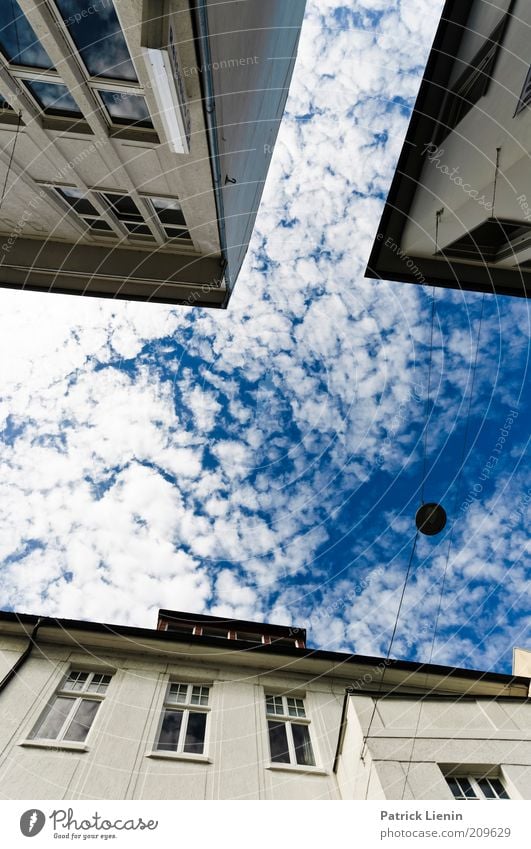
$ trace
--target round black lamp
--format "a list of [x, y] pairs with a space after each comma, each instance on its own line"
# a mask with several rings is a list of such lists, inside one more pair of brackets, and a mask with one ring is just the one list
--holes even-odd
[[435, 503], [424, 503], [417, 511], [415, 520], [417, 529], [422, 533], [429, 536], [438, 535], [444, 528], [447, 520], [446, 513], [442, 505]]

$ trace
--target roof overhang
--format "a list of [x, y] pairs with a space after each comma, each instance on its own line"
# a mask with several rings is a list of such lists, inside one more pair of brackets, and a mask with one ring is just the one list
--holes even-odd
[[425, 158], [424, 153], [437, 134], [442, 98], [448, 87], [460, 43], [472, 5], [461, 0], [447, 0], [428, 60], [418, 95], [364, 276], [370, 278], [463, 290], [528, 297], [531, 290], [531, 269], [499, 267], [489, 263], [472, 263], [443, 255], [439, 258], [420, 256], [402, 250], [402, 236], [420, 180]]
[[479, 695], [490, 697], [509, 696], [526, 700], [529, 690], [529, 678], [497, 673], [351, 654], [273, 645], [252, 645], [240, 640], [225, 640], [221, 646], [218, 639], [209, 637], [191, 638], [175, 632], [23, 614], [0, 610], [0, 633], [18, 638], [29, 638], [33, 627], [41, 619], [38, 642], [53, 645], [74, 647], [79, 651], [129, 653], [162, 658], [168, 663], [188, 663], [245, 667], [262, 674], [302, 676], [310, 680], [327, 678], [344, 687], [353, 687], [358, 694], [375, 690], [385, 675], [385, 689], [413, 693], [431, 692]]
[[223, 268], [219, 257], [205, 257], [184, 253], [180, 254], [154, 250], [148, 252], [131, 248], [96, 246], [79, 243], [75, 245], [47, 240], [17, 238], [4, 254], [0, 266], [0, 285], [7, 288], [56, 293], [196, 306], [222, 307], [228, 294], [222, 279]]

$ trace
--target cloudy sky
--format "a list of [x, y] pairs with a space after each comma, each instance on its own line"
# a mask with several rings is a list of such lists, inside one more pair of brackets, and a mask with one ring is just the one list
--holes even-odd
[[[362, 0], [346, 7], [329, 0], [309, 1], [294, 79], [250, 250], [227, 312], [92, 300], [0, 290], [1, 602], [3, 609], [154, 627], [159, 606], [307, 626], [312, 647], [386, 655], [414, 537], [414, 514], [419, 502], [429, 360], [430, 292], [416, 286], [364, 280], [363, 273], [441, 8], [442, 0]], [[471, 381], [483, 296], [437, 290], [425, 498], [443, 502], [450, 518], [444, 535], [419, 539], [392, 654], [397, 657], [508, 671], [513, 645], [531, 646], [525, 552], [531, 483], [527, 463], [529, 304], [518, 299], [485, 297], [475, 384]], [[502, 429], [508, 432], [496, 467], [484, 470]], [[464, 440], [469, 403], [471, 412], [466, 445]]]

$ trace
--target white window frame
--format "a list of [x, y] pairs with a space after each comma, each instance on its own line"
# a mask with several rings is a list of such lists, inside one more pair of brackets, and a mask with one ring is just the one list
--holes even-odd
[[[112, 679], [112, 673], [107, 671], [90, 671], [79, 667], [68, 671], [63, 677], [59, 686], [48, 701], [45, 708], [41, 712], [30, 733], [28, 739], [31, 742], [45, 743], [51, 745], [62, 743], [69, 746], [84, 746], [89, 738], [99, 713], [99, 707], [96, 712], [84, 740], [80, 741], [65, 740], [64, 737], [73, 721], [81, 702], [87, 700], [96, 702], [101, 705], [105, 698]], [[40, 728], [46, 720], [50, 709], [58, 697], [69, 698], [72, 704], [61, 727], [55, 737], [42, 737], [39, 733]], [[94, 677], [101, 677], [110, 679], [106, 682], [104, 692], [89, 692], [89, 686], [94, 683]], [[88, 675], [80, 688], [67, 687], [71, 675]]]
[[[184, 758], [205, 760], [208, 756], [208, 744], [211, 707], [210, 702], [212, 687], [210, 683], [187, 682], [172, 680], [166, 686], [152, 752], [153, 755], [174, 757], [178, 756]], [[206, 715], [204, 739], [203, 739], [203, 752], [186, 752], [184, 749], [190, 713], [201, 713]], [[179, 734], [177, 749], [158, 748], [163, 724], [166, 711], [179, 711], [183, 713]], [[170, 700], [171, 690], [176, 687], [185, 689], [184, 701]], [[194, 688], [200, 688], [200, 697], [206, 697], [206, 703], [193, 702], [194, 694]], [[201, 691], [206, 690], [206, 695]]]
[[[475, 794], [473, 797], [463, 795], [456, 798], [448, 784], [448, 788], [452, 794], [453, 798], [457, 801], [490, 801], [503, 800], [497, 794], [495, 798], [487, 797], [484, 793], [479, 784], [479, 780], [485, 780], [490, 781], [494, 779], [500, 782], [507, 796], [511, 798], [505, 783], [500, 775], [477, 775], [461, 773], [459, 774], [450, 774], [444, 776], [447, 783], [451, 778], [458, 781], [465, 779], [469, 782]], [[498, 792], [492, 788], [494, 793]]]
[[[310, 730], [311, 722], [306, 713], [304, 697], [289, 695], [282, 695], [266, 691], [265, 696], [267, 737], [268, 741], [270, 762], [271, 766], [279, 768], [296, 768], [300, 770], [312, 770], [317, 768], [317, 754]], [[289, 762], [272, 761], [269, 727], [269, 721], [277, 721], [285, 724], [289, 758]], [[314, 763], [306, 765], [298, 763], [292, 728], [292, 723], [307, 726]], [[269, 708], [268, 702], [273, 701], [273, 712]]]

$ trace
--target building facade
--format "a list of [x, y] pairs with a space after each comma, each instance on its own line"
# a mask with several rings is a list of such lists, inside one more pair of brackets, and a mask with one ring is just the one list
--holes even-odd
[[0, 697], [0, 798], [9, 799], [417, 799], [531, 798], [531, 704], [529, 698], [531, 652], [516, 652], [514, 676], [307, 649], [304, 629], [161, 611], [156, 630], [0, 613], [1, 674]]
[[291, 79], [305, 1], [247, 0], [226, 4], [200, 0], [11, 0], [2, 4], [0, 48], [0, 287], [220, 307], [226, 306], [249, 243]]
[[531, 23], [531, 7], [526, 0], [496, 0], [492, 2], [447, 0], [434, 42], [368, 264], [365, 276], [469, 290], [528, 297], [531, 287], [531, 170], [528, 163], [531, 151], [531, 71], [528, 34]]

